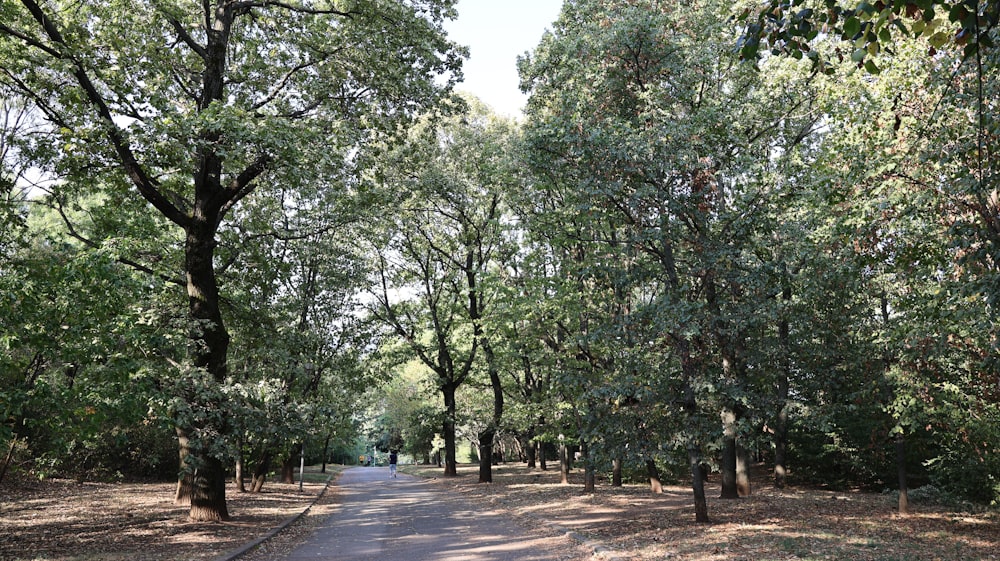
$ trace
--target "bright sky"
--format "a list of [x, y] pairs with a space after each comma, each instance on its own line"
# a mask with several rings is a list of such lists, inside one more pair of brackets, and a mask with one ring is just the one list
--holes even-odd
[[533, 50], [539, 42], [543, 33], [558, 16], [563, 0], [459, 0], [457, 7], [459, 15], [456, 20], [447, 22], [445, 27], [453, 41], [470, 48], [470, 56], [464, 66], [465, 81], [458, 88], [471, 92], [493, 108], [498, 114], [519, 117], [527, 98], [520, 93], [516, 62], [517, 56]]

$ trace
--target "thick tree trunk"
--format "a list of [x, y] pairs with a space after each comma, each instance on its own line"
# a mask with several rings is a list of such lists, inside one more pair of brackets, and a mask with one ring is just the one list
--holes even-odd
[[295, 477], [296, 459], [294, 453], [290, 453], [282, 460], [281, 471], [281, 475], [280, 479], [282, 483], [291, 484], [295, 484]]
[[662, 494], [663, 491], [662, 484], [656, 463], [653, 459], [647, 459], [646, 464], [647, 472], [650, 484], [651, 492], [655, 494]]
[[456, 416], [457, 412], [455, 392], [457, 388], [452, 384], [445, 384], [441, 386], [441, 391], [443, 395], [445, 407], [445, 414], [443, 424], [443, 438], [445, 442], [444, 473], [444, 477], [452, 477], [457, 476], [456, 443]]
[[536, 441], [536, 443], [538, 454], [538, 465], [539, 469], [543, 471], [547, 471], [547, 453], [546, 444], [543, 442]]
[[[193, 342], [191, 352], [193, 366], [208, 373], [212, 381], [220, 385], [226, 377], [229, 336], [222, 319], [219, 303], [219, 295], [213, 263], [215, 245], [216, 219], [219, 213], [219, 201], [208, 201], [207, 195], [197, 199], [185, 242], [185, 265], [189, 300], [190, 336]], [[225, 496], [226, 471], [223, 462], [210, 454], [208, 443], [194, 444], [187, 442], [188, 464], [194, 467], [191, 484], [191, 504], [190, 519], [197, 521], [216, 521], [229, 519]], [[198, 403], [199, 398], [192, 395], [188, 397], [196, 408], [203, 408], [209, 411], [220, 411], [224, 406], [219, 397], [207, 397], [207, 402]], [[223, 415], [216, 415], [218, 426], [209, 428], [221, 435], [228, 434]], [[207, 427], [182, 427], [177, 430], [190, 435], [190, 429]], [[180, 423], [191, 422], [181, 418]], [[206, 392], [211, 396], [215, 392]]]
[[496, 433], [492, 428], [482, 431], [478, 434], [479, 442], [478, 453], [479, 451], [479, 483], [492, 483], [493, 448]]
[[623, 461], [619, 456], [613, 460], [612, 471], [612, 480], [611, 484], [615, 487], [620, 487], [623, 485], [622, 478], [622, 467]]
[[750, 496], [752, 491], [750, 475], [750, 463], [748, 451], [737, 440], [736, 449], [736, 486], [739, 497], [746, 497]]
[[206, 457], [201, 465], [195, 472], [193, 478], [190, 518], [196, 521], [224, 521], [230, 519], [225, 497], [225, 482], [226, 470], [221, 460], [213, 457]]
[[898, 434], [895, 439], [895, 445], [898, 483], [899, 490], [898, 513], [902, 515], [909, 514], [908, 499], [908, 493], [905, 446], [905, 438], [903, 434]]

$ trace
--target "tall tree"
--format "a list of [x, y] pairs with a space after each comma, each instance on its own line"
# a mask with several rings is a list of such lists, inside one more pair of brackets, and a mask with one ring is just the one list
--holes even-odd
[[42, 168], [65, 179], [67, 193], [88, 191], [98, 178], [113, 188], [113, 201], [140, 198], [184, 232], [182, 272], [188, 296], [190, 381], [182, 399], [192, 403], [207, 395], [209, 401], [193, 408], [203, 419], [177, 417], [177, 434], [189, 474], [178, 491], [190, 497], [192, 519], [204, 521], [226, 519], [224, 455], [218, 441], [226, 426], [212, 426], [222, 417], [205, 413], [217, 409], [218, 387], [226, 377], [230, 337], [223, 320], [215, 261], [218, 230], [232, 210], [263, 182], [293, 179], [290, 189], [307, 182], [322, 182], [328, 171], [346, 166], [346, 153], [385, 131], [394, 132], [399, 121], [434, 103], [445, 89], [432, 79], [438, 74], [457, 71], [460, 52], [444, 38], [440, 22], [454, 14], [450, 0], [399, 2], [364, 1], [344, 6], [329, 3], [220, 0], [195, 5], [181, 2], [41, 2], [26, 0], [0, 4], [0, 81], [25, 95], [52, 129], [32, 154]]
[[420, 360], [434, 371], [445, 406], [443, 433], [446, 448], [445, 475], [456, 475], [455, 454], [456, 390], [475, 372], [479, 360], [484, 365], [493, 395], [493, 412], [478, 436], [480, 444], [480, 481], [490, 481], [493, 443], [503, 411], [503, 393], [490, 320], [496, 295], [488, 277], [504, 249], [502, 190], [509, 185], [511, 173], [512, 124], [493, 115], [478, 100], [470, 100], [470, 112], [440, 121], [428, 120], [424, 127], [416, 129], [412, 142], [402, 148], [388, 164], [385, 179], [389, 187], [402, 195], [397, 204], [404, 211], [389, 224], [388, 247], [378, 248], [376, 307], [371, 311], [407, 343]]

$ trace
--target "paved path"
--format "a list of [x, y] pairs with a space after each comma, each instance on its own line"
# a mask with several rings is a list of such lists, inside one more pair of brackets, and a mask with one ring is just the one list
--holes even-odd
[[462, 496], [430, 482], [402, 474], [389, 480], [387, 468], [360, 467], [346, 470], [335, 483], [339, 507], [308, 540], [288, 555], [285, 561], [376, 561], [513, 561], [517, 560], [548, 561], [583, 558], [577, 545], [567, 538], [533, 535], [498, 514], [479, 510]]

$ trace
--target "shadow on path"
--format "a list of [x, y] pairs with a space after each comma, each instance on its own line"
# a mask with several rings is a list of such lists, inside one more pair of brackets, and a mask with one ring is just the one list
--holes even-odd
[[388, 478], [388, 469], [362, 467], [348, 470], [335, 482], [340, 504], [337, 513], [329, 517], [309, 539], [288, 555], [287, 561], [386, 560], [417, 561], [512, 561], [530, 558], [534, 561], [580, 559], [580, 550], [565, 537], [543, 537], [527, 535], [523, 529], [498, 514], [480, 510], [460, 496], [423, 480], [402, 473], [395, 479]]

